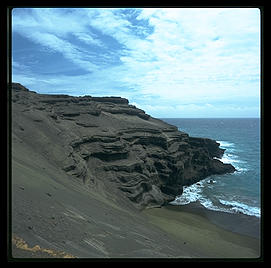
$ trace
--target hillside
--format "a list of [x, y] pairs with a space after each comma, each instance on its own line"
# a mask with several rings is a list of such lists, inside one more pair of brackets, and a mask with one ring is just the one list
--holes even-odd
[[[224, 151], [217, 142], [209, 139], [191, 137], [186, 133], [180, 132], [176, 127], [154, 118], [129, 103], [127, 99], [116, 97], [74, 97], [66, 95], [47, 95], [34, 92], [17, 83], [13, 83], [11, 88], [12, 122], [12, 233], [15, 241], [26, 241], [19, 243], [13, 243], [13, 255], [21, 257], [28, 253], [31, 258], [39, 255], [46, 257], [66, 256], [87, 257], [148, 257], [193, 256], [193, 249], [180, 247], [180, 241], [175, 240], [167, 233], [152, 224], [142, 210], [166, 205], [182, 192], [182, 187], [196, 182], [212, 174], [222, 174], [235, 171], [233, 166], [219, 161]], [[35, 250], [37, 244], [40, 248]]]

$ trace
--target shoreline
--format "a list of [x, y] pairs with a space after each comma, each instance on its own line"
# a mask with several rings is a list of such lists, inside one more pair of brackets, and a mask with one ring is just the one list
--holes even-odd
[[255, 238], [260, 239], [261, 232], [260, 229], [261, 218], [254, 216], [248, 215], [241, 213], [232, 213], [209, 209], [204, 207], [199, 201], [195, 201], [185, 205], [169, 205], [165, 206], [167, 209], [176, 211], [193, 213], [203, 217], [207, 219], [214, 224], [226, 230], [243, 235], [249, 236]]
[[260, 223], [260, 219], [256, 217], [242, 214], [232, 214], [224, 212], [210, 210], [202, 206], [199, 202], [180, 206], [174, 205], [169, 205], [159, 208], [146, 209], [143, 213], [148, 216], [151, 223], [157, 226], [175, 239], [186, 254], [192, 258], [258, 258], [261, 256]]

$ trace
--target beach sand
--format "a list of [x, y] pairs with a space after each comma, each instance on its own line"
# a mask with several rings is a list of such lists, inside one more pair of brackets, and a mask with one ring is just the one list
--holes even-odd
[[160, 208], [145, 210], [144, 212], [149, 218], [152, 223], [173, 236], [182, 246], [184, 251], [192, 257], [209, 258], [260, 258], [260, 222], [258, 218], [239, 214], [232, 214], [209, 210], [196, 203], [191, 204], [182, 206], [174, 206], [172, 205]]

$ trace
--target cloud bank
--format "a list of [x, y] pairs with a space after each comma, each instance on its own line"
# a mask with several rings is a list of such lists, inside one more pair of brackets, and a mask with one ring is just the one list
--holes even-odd
[[260, 10], [255, 8], [57, 8], [38, 8], [28, 9], [18, 8], [12, 10], [12, 72], [13, 80], [42, 93], [64, 93], [74, 95], [90, 95], [95, 96], [116, 95], [128, 98], [131, 102], [155, 117], [259, 117], [260, 87]]

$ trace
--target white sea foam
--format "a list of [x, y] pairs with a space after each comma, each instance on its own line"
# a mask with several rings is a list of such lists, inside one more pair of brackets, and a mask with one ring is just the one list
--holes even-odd
[[227, 141], [218, 141], [216, 142], [220, 143], [220, 147], [224, 148], [235, 147], [235, 144]]
[[221, 160], [223, 163], [227, 163], [231, 164], [236, 168], [237, 172], [245, 172], [249, 170], [249, 166], [247, 162], [243, 160], [240, 160], [238, 156], [233, 154], [227, 153], [225, 153], [222, 158]]
[[241, 213], [246, 214], [252, 216], [260, 217], [261, 213], [261, 212], [260, 208], [247, 205], [243, 203], [236, 201], [228, 201], [220, 199], [219, 198], [219, 202], [227, 208], [232, 211], [236, 213]]
[[216, 205], [209, 199], [207, 198], [201, 197], [197, 200], [206, 208], [212, 210], [235, 214], [236, 213], [241, 213], [246, 215], [259, 217], [261, 216], [261, 212], [260, 208], [252, 206], [250, 206], [241, 202], [235, 201], [227, 201], [222, 199], [218, 199], [219, 203]]
[[225, 208], [214, 205], [212, 201], [210, 199], [204, 198], [200, 198], [199, 201], [205, 208], [216, 211], [220, 211], [230, 213], [234, 213], [234, 212], [229, 210]]
[[239, 159], [240, 158], [236, 155], [225, 153], [221, 159], [215, 157], [212, 159], [217, 159], [221, 161], [226, 164], [232, 164], [238, 172], [244, 172], [249, 170], [247, 162]]
[[173, 201], [172, 200], [171, 204], [176, 205], [184, 205], [198, 201], [202, 205], [206, 208], [211, 210], [220, 211], [228, 213], [239, 213], [246, 214], [246, 215], [259, 217], [261, 216], [261, 212], [260, 208], [251, 206], [248, 205], [237, 201], [228, 201], [220, 199], [218, 199], [220, 204], [215, 205], [210, 199], [206, 198], [201, 195], [200, 187], [193, 187], [190, 186], [188, 191], [187, 188], [184, 190], [184, 194], [178, 197]]
[[[216, 196], [216, 192], [211, 198], [208, 195], [210, 194], [210, 190], [215, 191], [217, 185], [222, 188], [222, 185], [226, 183], [226, 181], [222, 181], [219, 179], [215, 180], [209, 177], [205, 179], [190, 186], [184, 186], [182, 195], [177, 197], [171, 204], [178, 205], [185, 205], [194, 202], [198, 201], [206, 208], [212, 210], [225, 212], [230, 213], [241, 213], [252, 216], [261, 217], [260, 208], [248, 205], [238, 200], [232, 200], [229, 195], [230, 200], [225, 200], [225, 197]], [[243, 172], [247, 172], [249, 169], [248, 163], [239, 157], [238, 153], [239, 151], [234, 143], [225, 141], [217, 141], [220, 143], [220, 147], [226, 149], [226, 150], [223, 156], [220, 160], [224, 163], [228, 163], [233, 165], [237, 170], [235, 174], [239, 174]]]
[[235, 153], [237, 152], [235, 144], [230, 142], [224, 141], [217, 141], [220, 143], [220, 147], [226, 150], [220, 160], [224, 163], [229, 164], [231, 164], [236, 168], [237, 172], [244, 172], [249, 170], [248, 167], [248, 165], [246, 161], [240, 160], [239, 156]]
[[260, 217], [261, 213], [260, 212], [260, 208], [248, 205], [238, 201], [229, 201], [222, 199], [218, 198], [214, 198], [214, 200], [218, 200], [215, 203], [209, 198], [207, 196], [203, 196], [203, 191], [204, 187], [212, 187], [216, 182], [216, 180], [209, 181], [212, 179], [208, 178], [197, 183], [190, 186], [184, 186], [183, 193], [181, 196], [177, 196], [174, 201], [171, 202], [172, 205], [184, 205], [198, 201], [202, 205], [206, 208], [212, 210], [225, 212], [230, 213], [240, 213], [252, 216]]
[[184, 186], [183, 188], [183, 192], [181, 196], [177, 196], [174, 201], [171, 202], [171, 204], [178, 205], [183, 205], [188, 204], [192, 202], [196, 202], [201, 196], [202, 189], [201, 188], [203, 187], [201, 183], [197, 183], [190, 186]]
[[225, 150], [229, 152], [234, 152], [236, 151], [236, 147], [234, 143], [226, 141], [216, 141], [221, 145], [219, 146], [223, 149], [227, 149]]
[[192, 202], [195, 202], [201, 199], [202, 197], [202, 191], [205, 186], [203, 185], [206, 183], [210, 183], [210, 185], [216, 183], [216, 181], [209, 178], [206, 179], [196, 183], [189, 186], [184, 186], [183, 188], [183, 192], [181, 196], [177, 196], [174, 201], [171, 202], [171, 204], [178, 205], [183, 205], [188, 204]]

